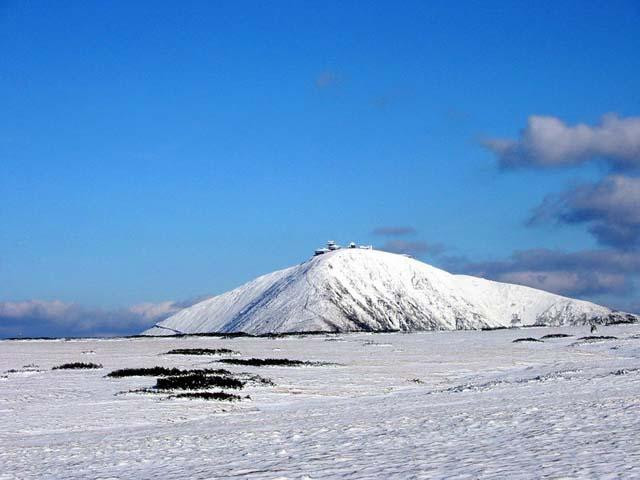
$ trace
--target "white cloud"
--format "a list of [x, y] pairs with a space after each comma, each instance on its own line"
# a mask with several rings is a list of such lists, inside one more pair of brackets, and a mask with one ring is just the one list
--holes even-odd
[[30, 300], [19, 302], [0, 302], [0, 317], [13, 318], [21, 318], [27, 316], [37, 317], [62, 318], [72, 309], [72, 305], [57, 300], [53, 301], [48, 301]]
[[583, 124], [569, 126], [557, 117], [536, 115], [529, 117], [527, 125], [518, 140], [500, 139], [488, 139], [482, 143], [497, 155], [500, 165], [505, 168], [525, 166], [556, 167], [574, 165], [598, 159], [604, 160], [616, 168], [640, 168], [640, 117], [621, 117], [612, 113], [603, 116], [600, 123], [594, 126]]
[[159, 318], [165, 318], [182, 309], [182, 307], [177, 306], [176, 302], [170, 301], [164, 301], [166, 302], [154, 303], [143, 303], [132, 306], [128, 310], [133, 313], [138, 315], [143, 319], [147, 321], [154, 321]]
[[71, 336], [86, 335], [131, 334], [137, 333], [189, 305], [193, 302], [178, 303], [171, 301], [155, 303], [142, 303], [127, 308], [113, 309], [109, 310], [85, 307], [74, 303], [67, 303], [57, 300], [49, 301], [29, 300], [17, 302], [0, 302], [0, 336], [57, 336], [66, 335]]

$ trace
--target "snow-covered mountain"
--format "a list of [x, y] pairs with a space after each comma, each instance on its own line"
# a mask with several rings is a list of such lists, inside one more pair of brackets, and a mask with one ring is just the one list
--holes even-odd
[[149, 335], [163, 335], [175, 333], [236, 332], [256, 334], [283, 332], [324, 331], [435, 330], [470, 329], [517, 325], [571, 325], [591, 322], [638, 321], [638, 316], [622, 313], [588, 302], [564, 297], [524, 286], [496, 282], [465, 275], [455, 275], [402, 255], [373, 250], [341, 249], [314, 257], [304, 263], [259, 277], [233, 290], [198, 303], [177, 313], [143, 333]]

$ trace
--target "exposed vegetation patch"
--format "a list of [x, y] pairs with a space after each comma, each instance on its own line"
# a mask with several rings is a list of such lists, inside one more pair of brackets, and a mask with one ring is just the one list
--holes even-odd
[[152, 376], [156, 377], [177, 376], [181, 376], [197, 374], [210, 375], [231, 375], [231, 372], [225, 369], [197, 369], [183, 370], [176, 368], [170, 368], [155, 366], [156, 367], [140, 368], [128, 368], [120, 369], [110, 372], [106, 377], [118, 378], [136, 376]]
[[[192, 392], [182, 393], [170, 396], [169, 398], [176, 398], [199, 399], [209, 400], [228, 401], [232, 402], [235, 401], [239, 401], [243, 398], [238, 395], [228, 393], [220, 391], [216, 392]], [[249, 396], [244, 398], [250, 398]]]
[[285, 333], [277, 332], [270, 332], [258, 335], [257, 336], [259, 337], [272, 339], [276, 339], [283, 338], [287, 336], [290, 336]]
[[632, 324], [638, 322], [638, 317], [634, 315], [628, 314], [619, 313], [615, 313], [610, 315], [606, 320], [606, 325]]
[[469, 391], [483, 391], [503, 386], [525, 384], [548, 381], [567, 380], [574, 378], [574, 375], [581, 372], [581, 370], [567, 370], [563, 371], [558, 371], [527, 378], [521, 378], [513, 380], [503, 379], [492, 380], [487, 382], [478, 384], [468, 383], [431, 392], [428, 394], [437, 393], [459, 393]]
[[630, 373], [634, 373], [640, 371], [640, 368], [633, 368], [629, 369], [620, 369], [614, 372], [612, 372], [612, 374], [618, 376], [622, 375], [626, 375]]
[[165, 392], [158, 391], [150, 388], [139, 388], [137, 389], [133, 389], [125, 391], [121, 391], [114, 394], [115, 396], [130, 394], [142, 394], [157, 395], [165, 393]]
[[512, 343], [529, 342], [541, 342], [543, 341], [532, 337], [526, 337], [522, 338], [514, 339]]
[[244, 380], [254, 384], [261, 385], [276, 386], [272, 379], [260, 376], [261, 375], [246, 373], [241, 373], [237, 375]]
[[548, 334], [541, 337], [541, 339], [546, 339], [561, 338], [572, 337], [572, 335], [568, 334], [560, 333], [557, 333], [553, 334]]
[[468, 383], [448, 388], [434, 392], [435, 393], [460, 393], [470, 391], [481, 391], [489, 389], [508, 382], [500, 380], [496, 380], [494, 381], [487, 382], [480, 384], [476, 384]]
[[40, 369], [39, 369], [37, 365], [35, 367], [29, 366], [23, 366], [23, 368], [19, 369], [10, 369], [5, 371], [4, 373], [9, 374], [16, 374], [33, 373], [37, 373], [45, 371]]
[[163, 377], [157, 379], [156, 384], [154, 388], [158, 390], [189, 390], [204, 389], [213, 387], [239, 389], [244, 388], [245, 382], [226, 376], [208, 375], [197, 373], [191, 375]]
[[231, 332], [229, 333], [216, 335], [223, 339], [231, 339], [243, 337], [254, 337], [254, 335], [252, 335], [242, 332]]
[[272, 358], [260, 359], [256, 358], [244, 359], [238, 359], [232, 358], [230, 359], [221, 359], [220, 362], [234, 365], [255, 366], [292, 366], [315, 365], [322, 365], [318, 362], [311, 362], [298, 360], [282, 359]]
[[581, 337], [577, 340], [584, 341], [588, 341], [586, 342], [592, 341], [609, 340], [613, 340], [619, 338], [615, 336], [584, 336], [586, 337]]
[[389, 347], [393, 346], [392, 344], [388, 343], [380, 343], [373, 341], [367, 340], [369, 341], [364, 341], [362, 345], [365, 346], [372, 346], [385, 347]]
[[[173, 334], [165, 335], [164, 338], [210, 337], [225, 339], [231, 339], [244, 337], [251, 338], [272, 338], [295, 337], [302, 338], [312, 336], [341, 335], [345, 332], [336, 331], [328, 331], [320, 330], [318, 331], [304, 331], [282, 332], [276, 332], [260, 334], [251, 334], [243, 332], [228, 332], [224, 333], [220, 332], [198, 333], [182, 333], [176, 332]], [[374, 329], [361, 327], [361, 329], [351, 331], [351, 333], [359, 332], [382, 333], [412, 333], [409, 331], [404, 331], [397, 329]], [[123, 338], [145, 338], [154, 337], [153, 335], [131, 335]], [[507, 329], [512, 327], [503, 327]]]
[[165, 353], [171, 355], [216, 355], [234, 354], [239, 353], [233, 350], [225, 348], [212, 349], [206, 348], [184, 348], [180, 349], [174, 349]]
[[57, 366], [53, 367], [52, 370], [67, 369], [99, 369], [104, 367], [100, 364], [90, 363], [77, 362], [72, 363], [67, 363]]

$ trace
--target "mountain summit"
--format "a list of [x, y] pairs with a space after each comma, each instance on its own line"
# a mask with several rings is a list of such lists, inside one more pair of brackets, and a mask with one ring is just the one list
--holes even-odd
[[226, 293], [205, 300], [177, 313], [143, 333], [149, 335], [163, 335], [177, 333], [243, 332], [253, 334], [284, 332], [327, 331], [337, 332], [399, 330], [405, 331], [471, 329], [520, 325], [568, 325], [622, 321], [639, 321], [637, 316], [618, 312], [589, 302], [572, 299], [524, 286], [502, 283], [465, 275], [454, 275], [406, 256], [375, 250], [353, 248], [328, 251], [301, 264], [262, 276]]

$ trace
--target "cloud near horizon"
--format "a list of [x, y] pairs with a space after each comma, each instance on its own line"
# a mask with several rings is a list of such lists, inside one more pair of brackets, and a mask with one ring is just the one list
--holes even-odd
[[594, 160], [602, 160], [615, 169], [631, 169], [640, 167], [640, 117], [621, 117], [613, 112], [603, 116], [599, 124], [592, 126], [581, 124], [570, 126], [557, 117], [533, 115], [528, 118], [527, 125], [521, 132], [518, 140], [492, 138], [482, 141], [483, 145], [496, 155], [500, 166], [505, 169], [524, 167], [540, 167], [544, 168], [563, 167], [582, 164]]
[[448, 268], [455, 272], [473, 275], [499, 281], [524, 285], [568, 296], [584, 296], [605, 294], [622, 295], [632, 291], [635, 278], [640, 270], [640, 252], [625, 252], [614, 250], [589, 250], [574, 252], [566, 252], [548, 249], [532, 249], [514, 252], [508, 259], [494, 261], [474, 262], [464, 258], [448, 258], [444, 260]]
[[603, 115], [598, 125], [568, 125], [557, 117], [532, 115], [517, 139], [489, 139], [482, 143], [496, 155], [500, 167], [504, 170], [526, 167], [533, 168], [557, 168], [577, 166], [596, 161], [604, 164], [614, 173], [607, 175], [595, 182], [575, 185], [559, 193], [547, 195], [532, 212], [527, 222], [528, 227], [552, 222], [558, 225], [583, 225], [604, 249], [569, 252], [540, 249], [517, 251], [504, 260], [485, 262], [473, 262], [463, 258], [449, 258], [444, 261], [454, 270], [497, 280], [522, 284], [569, 296], [584, 296], [605, 295], [609, 298], [618, 297], [630, 309], [637, 311], [640, 306], [628, 298], [636, 289], [640, 271], [640, 180], [637, 173], [640, 169], [640, 116], [622, 117], [614, 113]]
[[543, 201], [534, 211], [529, 220], [529, 224], [533, 225], [551, 221], [562, 224], [585, 224], [600, 244], [626, 250], [640, 245], [640, 178], [617, 175], [611, 175], [595, 183], [579, 185], [562, 193], [549, 195]]
[[[475, 262], [463, 257], [448, 257], [440, 255], [446, 250], [442, 245], [416, 241], [391, 240], [380, 249], [397, 253], [407, 253], [415, 256], [429, 254], [438, 258], [440, 266], [452, 272], [473, 275], [499, 281], [524, 285], [572, 297], [586, 297], [594, 295], [627, 295], [631, 291], [640, 271], [640, 252], [602, 249], [568, 252], [546, 249], [535, 249], [516, 251], [509, 258], [493, 261]], [[181, 302], [167, 301], [155, 303], [140, 303], [127, 308], [109, 310], [92, 308], [57, 300], [49, 301], [33, 300], [14, 302], [8, 301], [0, 302], [0, 338], [14, 337], [115, 336], [136, 334], [171, 315], [208, 297], [203, 296]], [[640, 302], [624, 300], [616, 308], [640, 314]]]
[[32, 300], [16, 302], [5, 301], [0, 303], [0, 337], [81, 336], [111, 336], [136, 334], [182, 309], [200, 300], [200, 298], [182, 302], [167, 301], [156, 303], [140, 303], [127, 308], [109, 310], [85, 307], [74, 303], [67, 303], [57, 300], [50, 301]]

